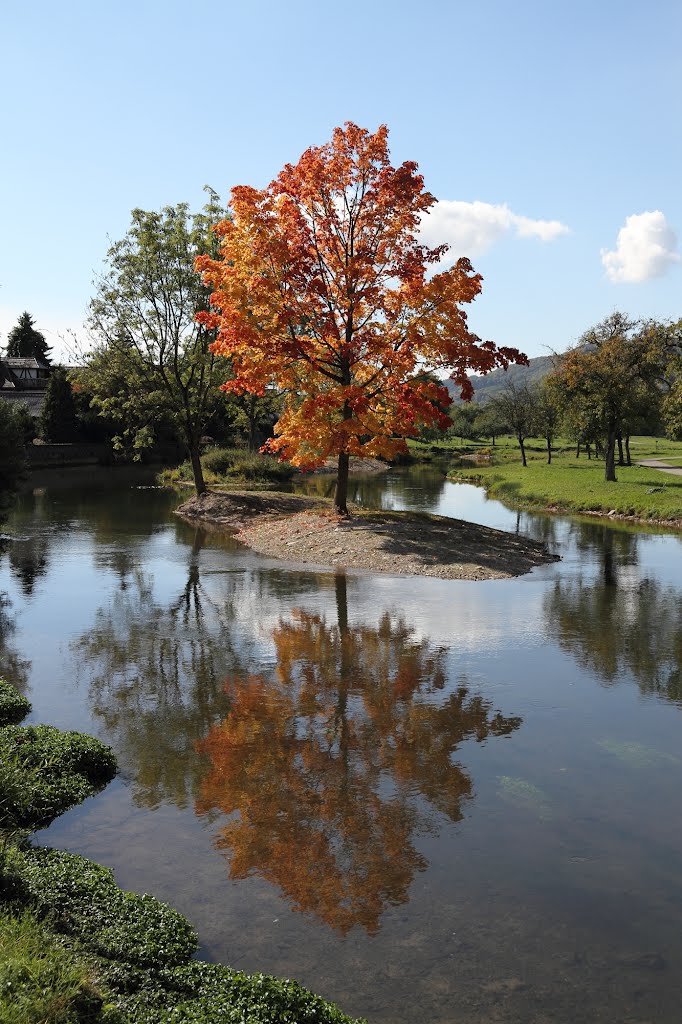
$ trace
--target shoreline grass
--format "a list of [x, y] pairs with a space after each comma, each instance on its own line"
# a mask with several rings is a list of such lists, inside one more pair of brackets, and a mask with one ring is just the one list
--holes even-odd
[[281, 1024], [285, 1021], [305, 1021], [309, 1024], [363, 1024], [297, 983], [261, 974], [248, 975], [225, 966], [194, 960], [198, 939], [186, 917], [150, 895], [127, 892], [118, 887], [111, 871], [76, 854], [32, 846], [27, 836], [101, 788], [117, 771], [112, 750], [93, 737], [48, 726], [7, 724], [28, 713], [31, 704], [6, 681], [0, 678], [0, 1021], [4, 1024], [172, 1024], [180, 1020], [189, 1024]]
[[576, 459], [574, 454], [563, 453], [554, 455], [551, 464], [532, 451], [526, 468], [518, 461], [511, 461], [507, 453], [501, 458], [494, 458], [490, 464], [454, 467], [448, 474], [449, 479], [474, 480], [484, 486], [488, 495], [513, 505], [556, 512], [560, 511], [623, 516], [643, 521], [682, 525], [682, 478], [651, 468], [637, 465], [616, 467], [617, 482], [604, 481], [604, 463], [599, 460]]

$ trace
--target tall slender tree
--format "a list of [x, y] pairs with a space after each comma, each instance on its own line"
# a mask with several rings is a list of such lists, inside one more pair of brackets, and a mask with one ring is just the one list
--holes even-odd
[[211, 227], [224, 213], [214, 192], [202, 212], [192, 214], [184, 202], [157, 212], [133, 210], [131, 227], [124, 238], [110, 247], [107, 256], [107, 269], [98, 282], [96, 294], [91, 303], [89, 325], [97, 343], [78, 375], [81, 385], [92, 394], [95, 407], [122, 426], [114, 445], [139, 453], [154, 442], [159, 424], [172, 424], [184, 444], [192, 467], [197, 494], [206, 491], [200, 459], [200, 445], [220, 383], [228, 376], [229, 367], [209, 348], [216, 335], [210, 326], [197, 320], [197, 313], [208, 308], [208, 291], [194, 271], [194, 260], [201, 254], [217, 252], [217, 241]]

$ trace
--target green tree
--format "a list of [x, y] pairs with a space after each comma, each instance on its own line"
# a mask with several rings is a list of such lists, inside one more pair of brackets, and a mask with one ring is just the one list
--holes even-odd
[[679, 340], [669, 325], [633, 320], [617, 311], [584, 334], [577, 347], [563, 355], [559, 368], [551, 375], [552, 385], [562, 391], [567, 407], [579, 413], [593, 435], [602, 441], [605, 453], [605, 480], [616, 482], [615, 451], [619, 435], [629, 434], [631, 424], [642, 415], [644, 409], [659, 402], [662, 387], [666, 384], [668, 369], [675, 356]]
[[18, 484], [26, 468], [25, 448], [26, 426], [26, 408], [0, 399], [0, 522], [4, 519], [6, 510], [12, 501]]
[[499, 418], [508, 424], [519, 444], [523, 467], [527, 466], [525, 446], [525, 441], [535, 433], [538, 410], [537, 394], [525, 382], [519, 384], [510, 379], [505, 385], [502, 393], [492, 400], [489, 405]]
[[95, 407], [118, 423], [122, 431], [114, 440], [115, 447], [131, 449], [136, 456], [153, 444], [160, 426], [171, 422], [192, 463], [197, 494], [206, 492], [200, 460], [200, 443], [216, 401], [218, 385], [228, 377], [229, 364], [209, 351], [216, 333], [195, 320], [197, 312], [208, 310], [208, 290], [194, 271], [195, 257], [218, 251], [212, 225], [225, 216], [213, 191], [209, 202], [200, 213], [191, 214], [185, 202], [153, 212], [134, 209], [128, 234], [108, 250], [106, 271], [98, 282], [95, 297], [91, 300], [89, 326], [98, 344], [85, 358], [85, 365], [78, 373], [79, 384], [92, 394]]
[[74, 397], [70, 381], [64, 368], [58, 367], [53, 372], [48, 383], [40, 417], [40, 433], [44, 440], [55, 443], [66, 443], [76, 441], [78, 430]]
[[475, 407], [466, 403], [454, 404], [450, 407], [449, 417], [452, 421], [450, 426], [447, 431], [448, 435], [454, 437], [459, 437], [461, 441], [474, 438], [476, 434], [474, 423], [477, 411]]
[[543, 437], [547, 443], [548, 465], [552, 460], [552, 444], [558, 433], [563, 416], [563, 396], [554, 379], [550, 378], [544, 378], [536, 389], [536, 405], [535, 428], [539, 436]]
[[8, 334], [7, 357], [35, 357], [49, 363], [49, 354], [52, 348], [47, 345], [44, 335], [35, 329], [34, 325], [35, 321], [28, 312], [24, 312], [19, 318], [17, 325]]
[[493, 446], [495, 446], [495, 438], [509, 431], [509, 426], [500, 412], [494, 405], [488, 403], [479, 410], [476, 410], [476, 415], [473, 424], [474, 434], [478, 437], [490, 438]]

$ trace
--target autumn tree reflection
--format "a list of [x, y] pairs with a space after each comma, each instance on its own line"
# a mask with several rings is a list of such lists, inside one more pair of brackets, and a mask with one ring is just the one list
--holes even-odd
[[445, 651], [418, 637], [402, 618], [385, 613], [378, 626], [348, 623], [345, 576], [336, 577], [337, 623], [329, 624], [324, 616], [299, 609], [273, 631], [277, 657], [276, 677], [234, 674], [225, 682], [232, 710], [197, 747], [210, 758], [211, 768], [200, 784], [197, 812], [207, 814], [219, 810], [230, 816], [216, 842], [229, 856], [232, 879], [258, 874], [282, 889], [296, 910], [312, 913], [343, 935], [356, 924], [374, 934], [386, 906], [404, 904], [415, 872], [427, 866], [414, 841], [418, 831], [436, 827], [428, 805], [455, 821], [461, 819], [463, 802], [472, 796], [472, 780], [454, 757], [462, 742], [509, 734], [522, 720], [493, 712], [490, 704], [461, 685], [453, 692], [446, 691]]

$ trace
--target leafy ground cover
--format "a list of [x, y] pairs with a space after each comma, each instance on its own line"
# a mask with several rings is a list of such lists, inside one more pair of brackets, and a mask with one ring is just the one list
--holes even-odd
[[21, 694], [9, 683], [0, 676], [0, 727], [21, 721], [31, 709], [31, 705], [27, 698]]
[[19, 828], [29, 830], [44, 827], [66, 810], [102, 788], [115, 774], [116, 766], [112, 751], [98, 740], [78, 733], [61, 731], [51, 726], [28, 726], [12, 725], [0, 729], [0, 829]]
[[[189, 922], [178, 912], [149, 895], [126, 892], [118, 887], [111, 871], [76, 855], [30, 845], [25, 833], [47, 823], [106, 784], [117, 770], [111, 749], [92, 737], [43, 725], [23, 727], [15, 724], [0, 726], [0, 1024], [224, 1024], [355, 1024], [341, 1010], [293, 982], [258, 974], [249, 976], [225, 966], [194, 961], [197, 939]], [[0, 685], [0, 722], [14, 721], [31, 708], [4, 679]]]

